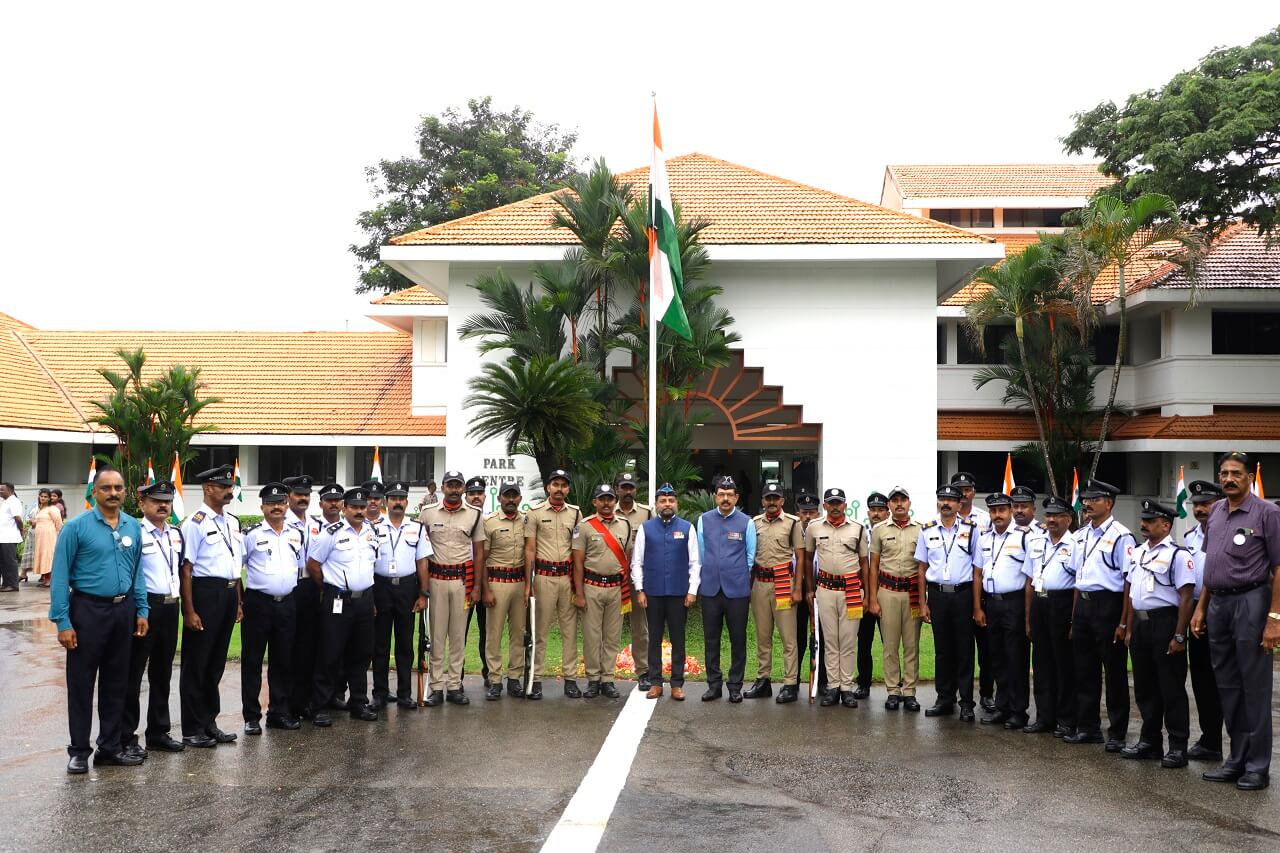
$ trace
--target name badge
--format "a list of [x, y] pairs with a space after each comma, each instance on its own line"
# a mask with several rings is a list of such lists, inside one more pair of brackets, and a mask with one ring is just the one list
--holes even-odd
[[741, 540], [743, 537], [741, 533], [735, 532], [729, 532], [726, 537], [731, 540]]
[[1155, 579], [1153, 575], [1148, 574], [1145, 584], [1145, 589], [1147, 593], [1154, 593], [1155, 589]]
[[677, 530], [672, 532], [672, 538], [676, 540], [681, 540], [685, 539], [685, 535], [683, 531]]
[[389, 571], [391, 575], [396, 575], [397, 571], [397, 565], [394, 559], [389, 563]]
[[332, 613], [336, 615], [342, 614], [343, 610], [343, 599], [335, 596], [333, 603]]
[[1233, 543], [1238, 546], [1243, 546], [1246, 542], [1246, 535], [1242, 532], [1237, 532], [1233, 538]]

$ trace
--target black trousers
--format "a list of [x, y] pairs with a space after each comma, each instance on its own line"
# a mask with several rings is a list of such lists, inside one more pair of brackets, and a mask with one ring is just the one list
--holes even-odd
[[146, 637], [133, 637], [122, 726], [122, 746], [137, 744], [139, 740], [137, 732], [141, 719], [140, 693], [143, 674], [147, 674], [149, 695], [145, 738], [150, 739], [168, 734], [171, 726], [169, 708], [170, 689], [173, 663], [177, 646], [179, 619], [179, 606], [177, 602], [165, 604], [166, 595], [149, 593], [149, 629]]
[[1222, 747], [1223, 714], [1217, 686], [1211, 662], [1208, 638], [1197, 638], [1188, 635], [1188, 656], [1190, 677], [1201, 733], [1197, 744], [1207, 749], [1220, 751]]
[[292, 715], [296, 717], [304, 716], [310, 708], [310, 701], [314, 688], [316, 665], [320, 643], [320, 612], [322, 588], [309, 577], [301, 578], [294, 593], [295, 603], [295, 634], [294, 638], [290, 700]]
[[376, 609], [373, 652], [373, 681], [372, 696], [375, 701], [391, 696], [389, 686], [389, 664], [392, 647], [392, 636], [394, 631], [394, 647], [397, 682], [395, 698], [411, 698], [411, 684], [414, 662], [413, 637], [415, 618], [413, 608], [419, 593], [419, 584], [416, 575], [394, 577], [375, 576], [373, 589]]
[[1035, 675], [1034, 688], [1037, 720], [1075, 730], [1077, 696], [1074, 677], [1074, 660], [1070, 637], [1074, 589], [1048, 591], [1033, 595], [1031, 617], [1032, 641], [1032, 663]]
[[1271, 708], [1273, 684], [1273, 653], [1261, 648], [1261, 638], [1270, 603], [1270, 584], [1264, 585], [1248, 592], [1232, 595], [1211, 595], [1208, 610], [1208, 635], [1211, 659], [1222, 707], [1224, 721], [1230, 741], [1230, 752], [1224, 766], [1245, 771], [1268, 773], [1272, 748]]
[[[484, 652], [486, 645], [486, 611], [489, 609], [481, 605], [467, 608], [468, 613], [464, 638], [464, 643], [468, 638], [473, 616], [478, 625], [479, 636], [478, 641], [481, 663], [481, 674], [487, 685], [489, 672], [487, 658]], [[532, 666], [531, 659], [527, 665]]]
[[19, 562], [17, 554], [18, 543], [0, 543], [0, 586], [17, 588], [19, 583]]
[[90, 741], [95, 683], [99, 691], [98, 706], [99, 734], [96, 742], [99, 750], [106, 753], [119, 753], [122, 748], [122, 723], [133, 634], [136, 621], [136, 606], [131, 595], [118, 603], [96, 601], [72, 592], [70, 602], [70, 619], [77, 636], [77, 647], [67, 652], [66, 671], [70, 744], [67, 752], [72, 756], [88, 756], [91, 752]]
[[961, 588], [953, 592], [944, 592], [937, 584], [929, 583], [926, 588], [935, 643], [935, 673], [938, 705], [954, 705], [958, 697], [961, 709], [974, 708], [973, 689], [974, 661], [973, 618], [973, 601], [971, 584], [963, 584]]
[[1076, 603], [1072, 631], [1072, 639], [1077, 691], [1077, 728], [1088, 733], [1101, 730], [1100, 704], [1104, 673], [1106, 702], [1109, 725], [1107, 739], [1124, 740], [1127, 734], [1130, 706], [1127, 664], [1127, 650], [1122, 642], [1115, 641], [1114, 635], [1122, 614], [1123, 594], [1119, 592], [1089, 592], [1086, 599], [1082, 593]]
[[275, 719], [290, 716], [290, 692], [292, 684], [292, 662], [296, 628], [296, 607], [295, 592], [278, 601], [271, 595], [248, 588], [244, 593], [242, 635], [242, 710], [245, 721], [258, 721], [262, 715], [260, 699], [263, 659], [269, 648], [268, 671], [268, 717]]
[[1129, 651], [1132, 663], [1134, 698], [1142, 717], [1141, 740], [1159, 745], [1163, 743], [1163, 729], [1167, 729], [1169, 750], [1185, 750], [1189, 739], [1189, 705], [1185, 688], [1188, 666], [1186, 653], [1168, 654], [1168, 648], [1176, 629], [1178, 607], [1168, 607], [1134, 613]]
[[[374, 625], [374, 598], [371, 588], [358, 598], [341, 593], [334, 587], [326, 585], [323, 592], [321, 608], [321, 644], [311, 703], [314, 710], [319, 711], [345, 686], [350, 692], [348, 702], [354, 708], [368, 703], [368, 670], [372, 653]], [[333, 600], [342, 597], [342, 613], [333, 613]]]
[[995, 691], [995, 677], [994, 670], [990, 662], [989, 633], [988, 628], [975, 625], [973, 627], [973, 634], [979, 683], [980, 697], [984, 699], [992, 698]]
[[[797, 634], [797, 648], [799, 672], [803, 673], [803, 664], [806, 653], [810, 655], [811, 667], [815, 657], [814, 637], [810, 622], [811, 610], [806, 600], [796, 604]], [[817, 677], [817, 686], [820, 693], [824, 693], [827, 687], [826, 671], [825, 666], [818, 666]]]
[[197, 736], [215, 727], [220, 708], [219, 684], [225, 668], [228, 649], [237, 614], [238, 592], [234, 582], [229, 586], [226, 580], [211, 578], [193, 578], [192, 583], [192, 606], [202, 623], [203, 631], [194, 631], [187, 625], [183, 626], [181, 667], [179, 684], [182, 715], [182, 731], [184, 736]]
[[1029, 643], [1026, 633], [1026, 612], [1024, 591], [1019, 591], [997, 598], [989, 594], [984, 594], [984, 609], [987, 619], [987, 635], [988, 661], [995, 687], [995, 702], [997, 710], [1014, 717], [1025, 716], [1029, 705]]
[[870, 690], [873, 677], [872, 646], [877, 627], [879, 623], [879, 617], [864, 611], [859, 626], [856, 661], [857, 671], [856, 681], [859, 687]]
[[708, 688], [716, 688], [726, 683], [721, 668], [721, 646], [722, 632], [727, 622], [731, 650], [731, 660], [727, 683], [729, 689], [740, 689], [743, 683], [746, 660], [746, 631], [750, 601], [750, 597], [730, 598], [721, 590], [712, 596], [700, 596], [704, 631], [704, 645]]
[[662, 639], [664, 630], [668, 631], [672, 649], [670, 684], [683, 687], [686, 650], [686, 633], [687, 609], [684, 595], [676, 596], [647, 596], [646, 616], [649, 640], [647, 670], [651, 685], [661, 686], [663, 682]]

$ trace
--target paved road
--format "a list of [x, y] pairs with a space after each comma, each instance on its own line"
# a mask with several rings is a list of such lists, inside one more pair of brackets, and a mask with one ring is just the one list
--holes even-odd
[[[0, 849], [45, 851], [215, 849], [271, 850], [358, 848], [515, 851], [540, 849], [594, 760], [624, 701], [563, 701], [554, 685], [543, 703], [476, 701], [467, 708], [387, 712], [377, 724], [340, 719], [329, 731], [271, 732], [227, 747], [151, 757], [142, 768], [95, 768], [84, 778], [64, 774], [66, 733], [61, 651], [43, 612], [47, 595], [27, 589], [0, 601]], [[1028, 736], [881, 710], [879, 689], [856, 711], [762, 702], [702, 704], [695, 684], [691, 701], [658, 703], [603, 838], [601, 850], [1029, 850], [1280, 850], [1280, 786], [1257, 796], [1198, 781], [1198, 772], [1161, 770], [1151, 762], [1125, 762], [1094, 747], [1068, 747], [1047, 736]], [[238, 668], [231, 666], [223, 682], [222, 728], [238, 731]], [[467, 691], [478, 700], [480, 684], [472, 680]]]

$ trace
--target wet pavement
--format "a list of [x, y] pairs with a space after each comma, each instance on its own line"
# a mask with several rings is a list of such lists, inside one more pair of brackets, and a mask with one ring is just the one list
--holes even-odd
[[[0, 603], [0, 849], [45, 851], [215, 849], [271, 850], [361, 848], [518, 851], [539, 849], [587, 771], [623, 705], [623, 700], [564, 700], [552, 682], [542, 703], [481, 701], [479, 679], [468, 679], [471, 706], [414, 711], [387, 710], [376, 724], [337, 718], [330, 730], [274, 731], [215, 749], [152, 755], [142, 768], [105, 768], [81, 777], [67, 777], [63, 657], [45, 613], [48, 593], [25, 589]], [[1067, 746], [1048, 736], [1032, 736], [882, 709], [882, 688], [856, 710], [757, 701], [700, 703], [701, 684], [691, 686], [689, 702], [659, 702], [601, 842], [600, 850], [1068, 850], [1280, 850], [1280, 786], [1257, 795], [1199, 781], [1199, 769], [1161, 770], [1155, 762], [1127, 762], [1094, 746]], [[230, 665], [223, 681], [223, 729], [240, 731], [238, 666]], [[1135, 707], [1129, 733], [1135, 738], [1139, 722]]]

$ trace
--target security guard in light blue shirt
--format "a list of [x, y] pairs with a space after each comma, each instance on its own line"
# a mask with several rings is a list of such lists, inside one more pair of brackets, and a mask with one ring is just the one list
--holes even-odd
[[242, 706], [246, 735], [260, 735], [262, 711], [259, 700], [262, 664], [269, 647], [268, 675], [269, 703], [266, 716], [267, 728], [298, 729], [301, 724], [290, 714], [289, 699], [296, 620], [296, 589], [299, 573], [305, 563], [304, 532], [286, 522], [289, 487], [279, 481], [263, 485], [259, 493], [265, 519], [245, 532], [245, 558], [246, 573], [243, 612]]
[[[400, 480], [387, 483], [385, 493], [387, 511], [381, 519], [382, 544], [374, 568], [374, 598], [376, 612], [374, 630], [372, 699], [381, 708], [394, 699], [402, 709], [415, 710], [418, 705], [411, 695], [411, 676], [414, 662], [412, 641], [414, 628], [414, 615], [420, 594], [419, 568], [426, 573], [426, 559], [434, 553], [424, 525], [407, 517], [409, 484]], [[393, 642], [393, 630], [397, 680], [396, 693], [390, 694], [389, 671]]]
[[986, 501], [992, 525], [980, 535], [982, 565], [975, 568], [975, 578], [981, 581], [981, 590], [974, 590], [974, 610], [976, 624], [987, 627], [987, 653], [993, 681], [995, 710], [983, 716], [981, 722], [986, 725], [1001, 725], [1011, 730], [1027, 725], [1027, 709], [1029, 705], [1029, 654], [1026, 601], [1035, 570], [1036, 556], [1032, 549], [1037, 537], [1012, 525], [1012, 502], [1010, 496], [998, 493], [987, 496]]
[[1074, 656], [1070, 637], [1074, 597], [1074, 540], [1068, 529], [1075, 516], [1067, 501], [1050, 495], [1043, 502], [1046, 532], [1030, 541], [1036, 560], [1032, 582], [1032, 595], [1029, 617], [1031, 633], [1036, 719], [1022, 729], [1027, 734], [1052, 733], [1058, 738], [1074, 734], [1077, 699], [1074, 675]]
[[[1188, 638], [1188, 666], [1201, 734], [1197, 742], [1190, 747], [1186, 756], [1191, 760], [1222, 761], [1223, 712], [1209, 653], [1208, 637], [1196, 637], [1193, 632]], [[1215, 503], [1226, 496], [1218, 484], [1197, 479], [1187, 485], [1196, 524], [1184, 533], [1183, 544], [1192, 555], [1195, 568], [1195, 583], [1192, 595], [1193, 603], [1198, 603], [1202, 595], [1206, 554], [1203, 549], [1207, 521]]]
[[[1121, 755], [1128, 759], [1161, 758], [1161, 766], [1171, 768], [1186, 767], [1188, 760], [1186, 752], [1189, 735], [1189, 705], [1185, 689], [1187, 670], [1186, 641], [1192, 610], [1192, 591], [1194, 584], [1194, 564], [1190, 552], [1176, 544], [1171, 534], [1177, 511], [1153, 500], [1142, 501], [1141, 528], [1145, 542], [1135, 550], [1126, 584], [1126, 640], [1133, 663], [1134, 697], [1143, 719], [1139, 742], [1122, 748]], [[1162, 722], [1169, 735], [1169, 752], [1162, 757]]]

